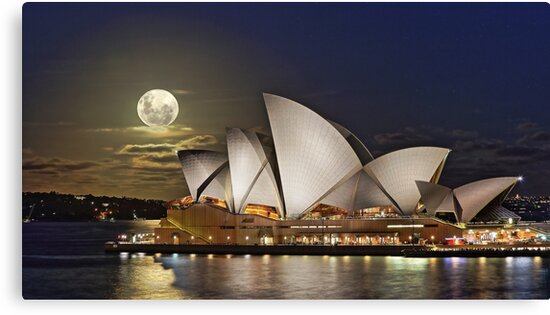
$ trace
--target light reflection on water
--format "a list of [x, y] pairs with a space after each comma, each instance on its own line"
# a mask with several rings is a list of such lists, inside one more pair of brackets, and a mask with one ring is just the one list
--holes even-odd
[[538, 258], [539, 264], [535, 263], [536, 258], [513, 258], [505, 260], [498, 258], [419, 258], [352, 256], [306, 256], [276, 256], [272, 255], [256, 256], [246, 256], [233, 255], [229, 261], [222, 255], [197, 255], [192, 262], [189, 255], [180, 255], [177, 260], [170, 259], [166, 255], [157, 260], [166, 268], [173, 271], [175, 278], [173, 285], [187, 293], [193, 291], [193, 298], [214, 299], [407, 299], [544, 299], [549, 297], [548, 278], [549, 260]]
[[[149, 231], [157, 224], [137, 221], [111, 224], [93, 223], [42, 223], [23, 225], [23, 297], [28, 298], [69, 299], [398, 299], [548, 299], [550, 295], [550, 259], [537, 257], [497, 258], [414, 258], [365, 256], [219, 255], [178, 254], [156, 255], [130, 254], [108, 255], [103, 252], [103, 240], [111, 240], [120, 230]], [[74, 240], [96, 238], [101, 241], [63, 242], [70, 237]]]

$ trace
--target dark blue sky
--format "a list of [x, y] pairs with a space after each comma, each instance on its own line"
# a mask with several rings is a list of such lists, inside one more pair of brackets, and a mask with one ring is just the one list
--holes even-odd
[[[400, 148], [419, 145], [437, 145], [453, 148], [440, 182], [452, 186], [492, 176], [525, 175], [526, 179], [515, 191], [528, 194], [550, 194], [550, 5], [534, 4], [224, 4], [205, 4], [26, 4], [23, 13], [23, 144], [26, 151], [26, 190], [73, 190], [120, 195], [152, 195], [167, 198], [183, 195], [177, 165], [161, 166], [166, 157], [147, 155], [145, 147], [156, 145], [223, 148], [223, 134], [225, 126], [252, 127], [267, 125], [261, 92], [270, 92], [293, 99], [353, 131], [376, 156]], [[164, 136], [143, 134], [134, 107], [143, 92], [153, 88], [163, 88], [174, 92], [182, 109], [173, 130]], [[123, 154], [127, 145], [139, 146], [145, 152], [139, 156]], [[145, 187], [156, 182], [168, 183], [162, 191], [152, 192]], [[71, 176], [62, 175], [67, 166], [77, 168]], [[94, 163], [112, 168], [103, 175]], [[68, 178], [78, 178], [80, 182], [67, 185]], [[128, 185], [116, 185], [127, 180]]]

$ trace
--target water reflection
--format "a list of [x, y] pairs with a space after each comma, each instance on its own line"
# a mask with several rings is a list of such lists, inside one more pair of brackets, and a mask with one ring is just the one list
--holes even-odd
[[[132, 255], [130, 259], [123, 259], [120, 264], [116, 276], [113, 280], [112, 292], [109, 294], [109, 298], [118, 299], [183, 299], [198, 298], [190, 292], [178, 289], [172, 286], [176, 279], [173, 272], [165, 268], [160, 264], [154, 262], [160, 262], [161, 258], [157, 256], [156, 257], [141, 255]], [[181, 261], [178, 257], [171, 257], [175, 263], [171, 267], [178, 268]]]
[[[68, 299], [299, 299], [500, 299], [548, 299], [550, 295], [550, 259], [538, 257], [498, 258], [417, 258], [362, 256], [301, 256], [201, 255], [189, 254], [147, 255], [123, 253], [119, 255], [106, 255], [103, 250], [103, 242], [113, 239], [118, 233], [128, 231], [143, 232], [152, 230], [158, 222], [133, 222], [118, 222], [108, 225], [101, 223], [40, 223], [24, 225], [23, 244], [23, 294], [25, 298]], [[63, 242], [71, 236], [76, 242]]]
[[196, 255], [192, 261], [189, 255], [181, 255], [177, 259], [185, 263], [176, 264], [166, 257], [159, 261], [166, 268], [172, 270], [175, 276], [174, 285], [189, 297], [189, 292], [193, 292], [192, 298], [239, 299], [390, 299], [452, 299], [456, 298], [469, 299], [540, 299], [549, 297], [548, 278], [549, 261], [539, 257], [536, 264], [534, 258], [513, 258], [508, 260], [496, 258], [419, 258], [355, 256], [278, 256], [274, 255], [252, 256], [233, 255], [230, 260], [224, 255]]

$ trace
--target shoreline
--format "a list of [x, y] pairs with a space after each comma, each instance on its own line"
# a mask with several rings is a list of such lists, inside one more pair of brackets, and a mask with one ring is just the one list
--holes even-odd
[[262, 245], [182, 245], [160, 244], [141, 244], [106, 242], [104, 248], [106, 253], [120, 253], [124, 252], [154, 254], [158, 253], [165, 254], [201, 254], [272, 255], [320, 255], [343, 256], [389, 256], [412, 257], [533, 257], [537, 256], [544, 257], [550, 257], [550, 245], [533, 246], [530, 250], [524, 247], [513, 247], [509, 245], [505, 248], [471, 248], [443, 248], [435, 250], [431, 247], [420, 245], [389, 245], [353, 246], [340, 245], [336, 246], [308, 245], [272, 245], [268, 246]]

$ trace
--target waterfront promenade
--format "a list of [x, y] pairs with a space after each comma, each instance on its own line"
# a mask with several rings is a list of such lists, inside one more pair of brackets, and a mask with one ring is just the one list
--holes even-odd
[[398, 245], [347, 246], [343, 245], [336, 246], [308, 245], [276, 245], [272, 246], [250, 245], [183, 245], [161, 244], [126, 243], [106, 242], [105, 251], [109, 253], [134, 252], [140, 252], [150, 254], [160, 253], [165, 254], [177, 253], [188, 254], [232, 254], [243, 255], [247, 254], [256, 255], [326, 255], [343, 256], [348, 255], [352, 256], [359, 255], [384, 256], [429, 257], [504, 257], [533, 256], [550, 257], [550, 244], [510, 245], [474, 245], [452, 246]]

